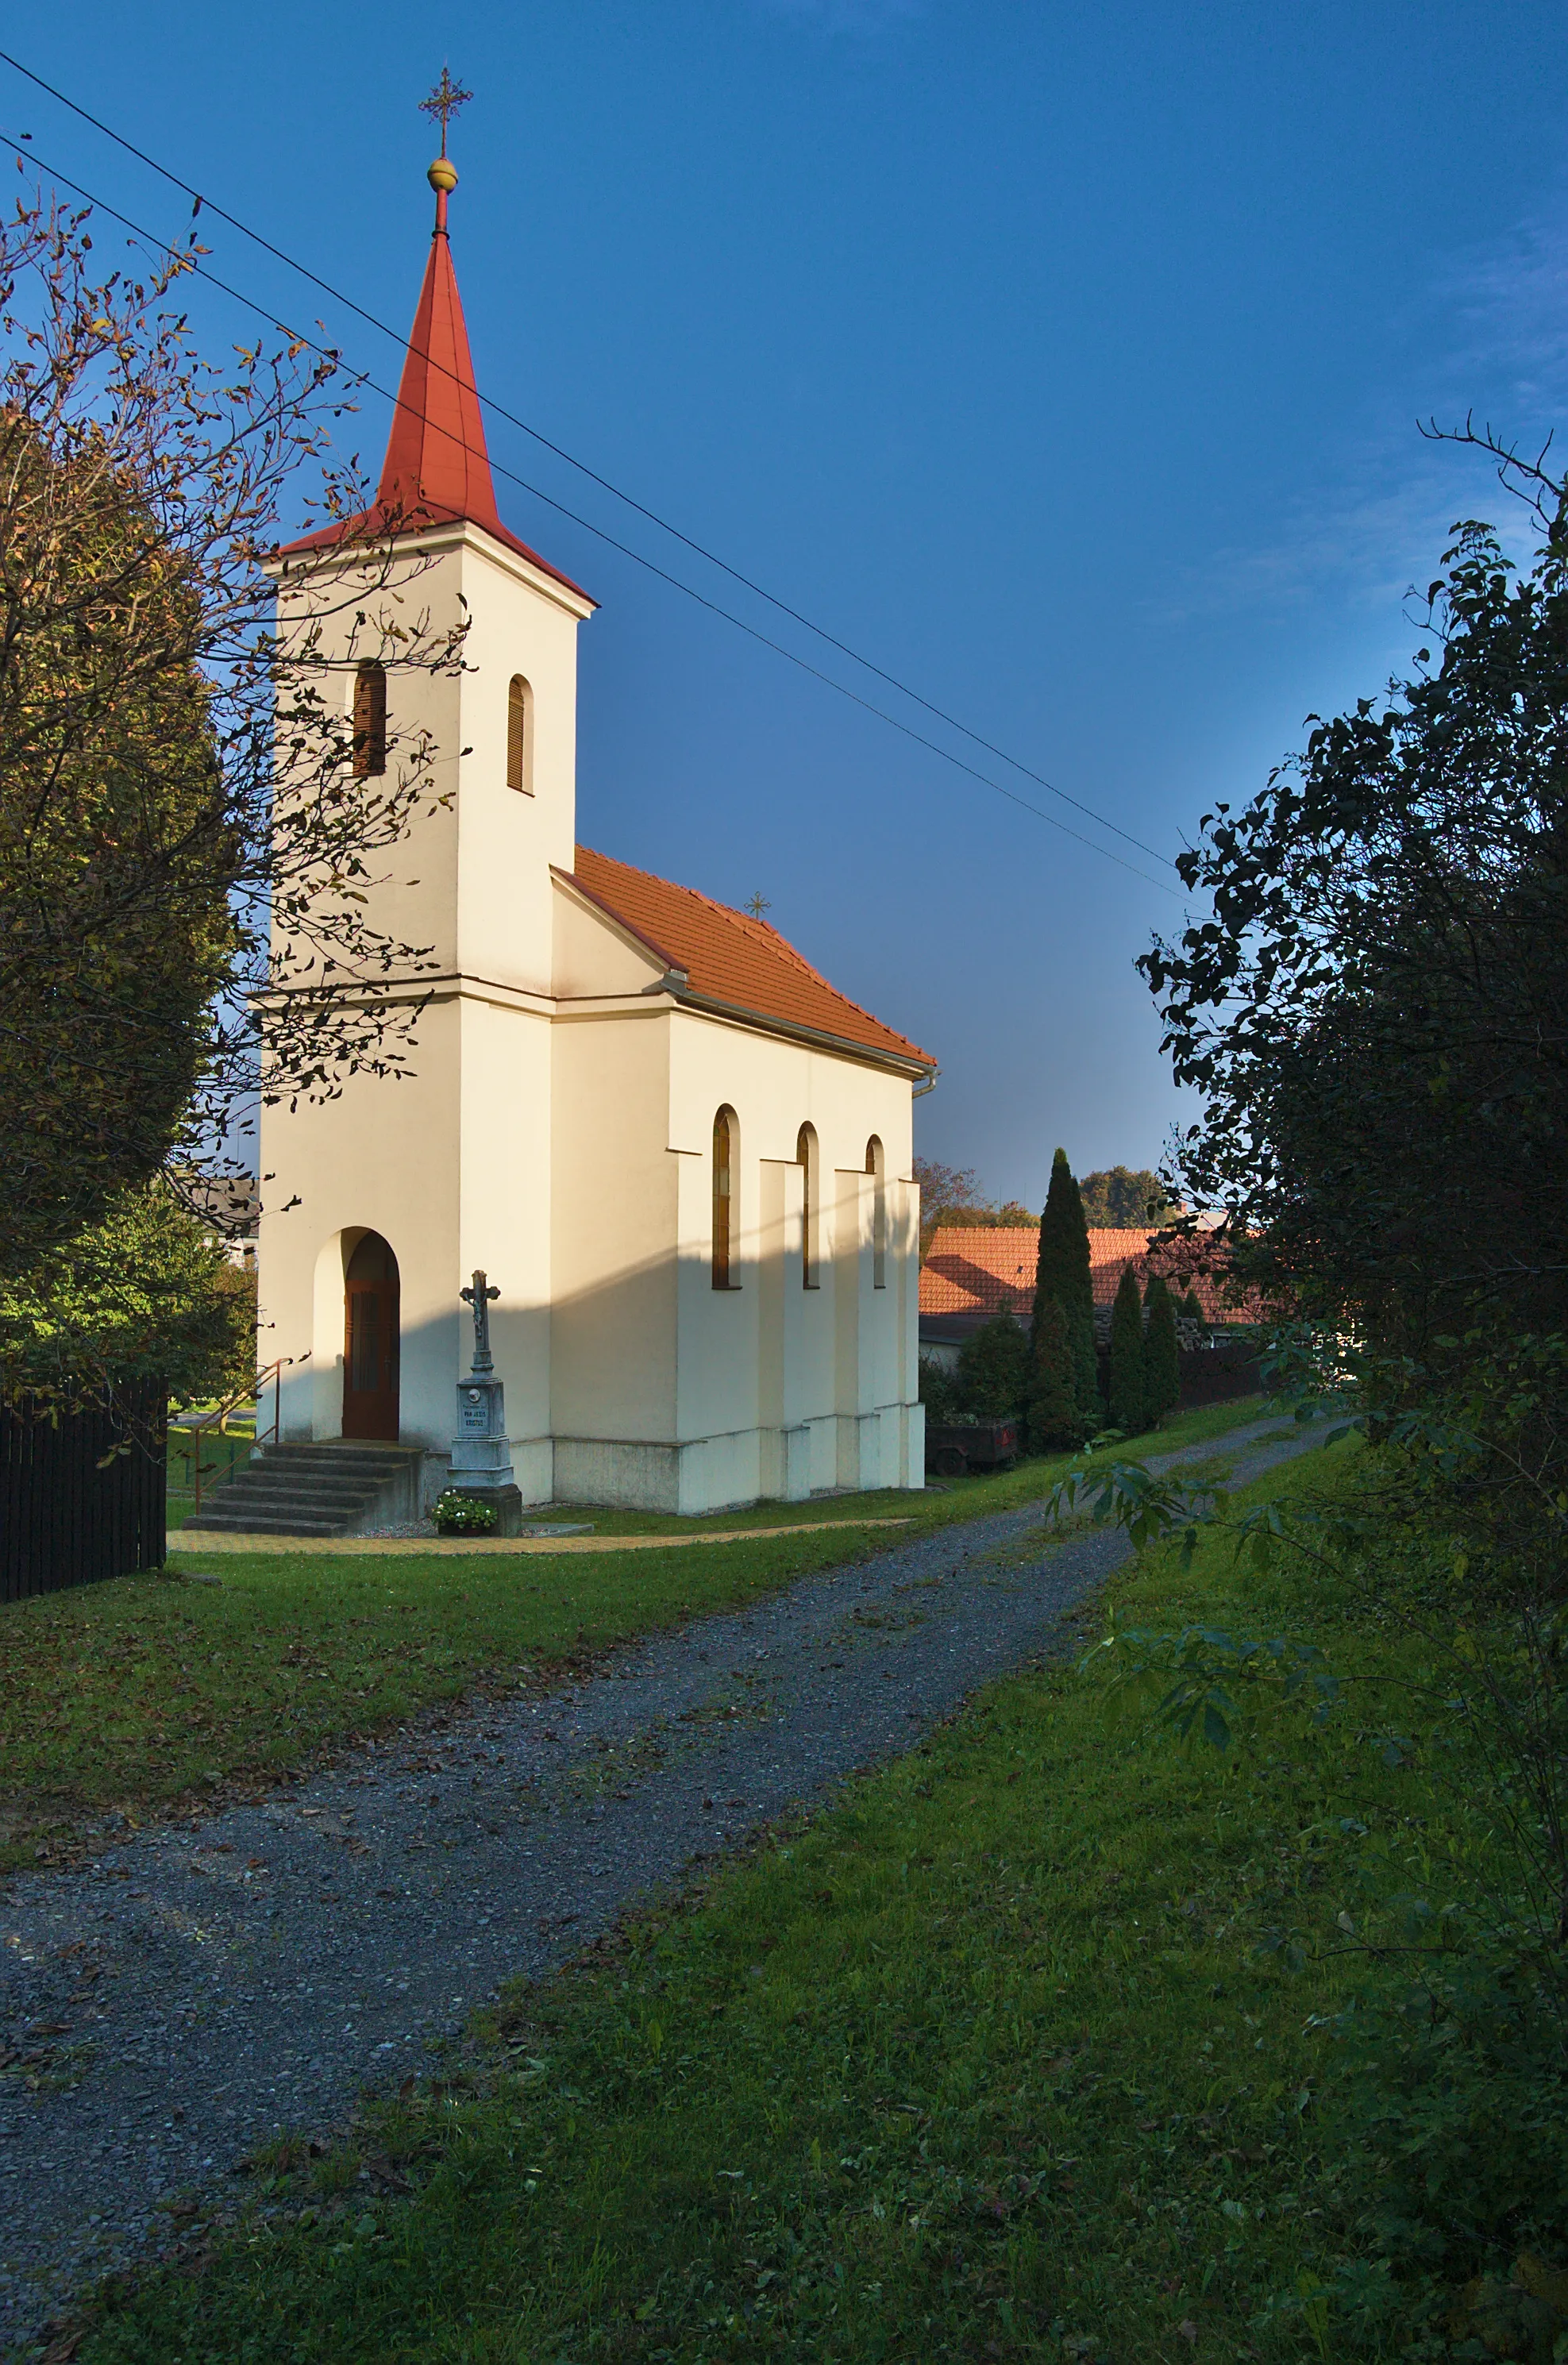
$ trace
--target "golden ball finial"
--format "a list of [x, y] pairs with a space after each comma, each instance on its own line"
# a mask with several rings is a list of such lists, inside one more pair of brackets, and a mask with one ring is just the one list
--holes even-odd
[[450, 159], [443, 154], [432, 162], [428, 169], [427, 178], [433, 190], [442, 195], [449, 195], [458, 185], [458, 174]]

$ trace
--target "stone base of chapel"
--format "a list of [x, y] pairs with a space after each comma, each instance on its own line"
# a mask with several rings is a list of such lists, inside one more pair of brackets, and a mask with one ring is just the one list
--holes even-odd
[[554, 1499], [557, 1502], [649, 1509], [693, 1516], [767, 1500], [802, 1501], [824, 1491], [924, 1487], [924, 1407], [890, 1406], [863, 1415], [829, 1415], [789, 1428], [746, 1429], [679, 1443], [562, 1438], [554, 1440]]
[[[694, 1516], [767, 1500], [803, 1501], [823, 1492], [924, 1486], [924, 1407], [894, 1405], [859, 1415], [828, 1415], [791, 1427], [745, 1429], [678, 1443], [562, 1437], [513, 1441], [510, 1449], [521, 1502], [528, 1507], [560, 1504], [652, 1510]], [[445, 1455], [428, 1454], [423, 1491], [427, 1505], [451, 1481]]]

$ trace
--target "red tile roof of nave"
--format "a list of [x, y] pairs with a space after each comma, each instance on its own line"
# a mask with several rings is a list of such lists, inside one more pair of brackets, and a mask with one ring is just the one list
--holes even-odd
[[508, 530], [498, 517], [480, 405], [442, 207], [431, 245], [402, 373], [376, 501], [370, 510], [289, 543], [279, 555], [300, 555], [352, 539], [370, 540], [466, 519], [581, 597], [590, 596]]
[[838, 992], [770, 925], [701, 894], [579, 846], [576, 853], [575, 880], [587, 893], [686, 974], [692, 994], [732, 1010], [813, 1032], [900, 1061], [934, 1068], [934, 1057]]
[[[934, 1235], [921, 1273], [919, 1305], [923, 1314], [1011, 1311], [1026, 1315], [1031, 1312], [1038, 1250], [1038, 1227], [940, 1226]], [[1092, 1283], [1096, 1306], [1113, 1302], [1125, 1267], [1133, 1262], [1141, 1283], [1148, 1274], [1148, 1228], [1089, 1228]], [[1215, 1322], [1242, 1318], [1242, 1311], [1223, 1296], [1213, 1274], [1167, 1274], [1179, 1296], [1193, 1286], [1206, 1320]]]

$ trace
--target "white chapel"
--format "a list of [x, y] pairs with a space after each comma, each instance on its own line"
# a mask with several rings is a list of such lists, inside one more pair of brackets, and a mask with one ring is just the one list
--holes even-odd
[[[696, 1512], [831, 1489], [923, 1485], [924, 1416], [917, 1399], [918, 1193], [912, 1180], [912, 1099], [935, 1075], [932, 1056], [842, 995], [765, 922], [578, 844], [575, 813], [576, 639], [596, 603], [500, 522], [447, 234], [447, 197], [457, 178], [444, 154], [431, 169], [437, 219], [375, 510], [286, 547], [275, 559], [281, 634], [317, 613], [360, 768], [386, 767], [388, 744], [428, 733], [442, 792], [370, 891], [372, 919], [396, 942], [431, 949], [407, 990], [425, 1003], [404, 1078], [350, 1075], [339, 1098], [263, 1110], [258, 1276], [267, 1356], [283, 1359], [279, 1433], [283, 1441], [379, 1440], [417, 1450], [423, 1502], [447, 1483], [457, 1391], [473, 1351], [474, 1323], [459, 1295], [478, 1268], [498, 1292], [488, 1319], [512, 1469], [523, 1499]], [[438, 632], [467, 620], [459, 668], [406, 675], [356, 656], [353, 601], [330, 597], [374, 543]]]

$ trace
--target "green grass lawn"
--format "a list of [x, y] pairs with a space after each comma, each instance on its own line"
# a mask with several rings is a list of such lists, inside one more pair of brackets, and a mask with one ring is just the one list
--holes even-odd
[[[1324, 1731], [1284, 1713], [1226, 1759], [1106, 1722], [1097, 1684], [1066, 1667], [1012, 1679], [819, 1820], [776, 1837], [685, 1910], [650, 1915], [537, 1990], [520, 1990], [443, 2083], [368, 2109], [348, 2146], [311, 2169], [261, 2163], [253, 2212], [229, 2232], [196, 2225], [186, 2263], [113, 2299], [82, 2345], [79, 2365], [591, 2365], [1058, 2359], [1118, 2365], [1395, 2354], [1345, 2343], [1315, 2288], [1357, 2242], [1339, 2198], [1327, 2096], [1335, 2062], [1326, 2019], [1384, 1969], [1365, 1949], [1395, 1894], [1417, 1888], [1439, 1908], [1453, 1863], [1485, 1867], [1485, 1813], [1374, 1746], [1391, 1676], [1419, 1676], [1418, 1653], [1354, 1598], [1288, 1575], [1246, 1579], [1212, 1546], [1185, 1576], [1170, 1552], [1148, 1553], [1112, 1580], [1118, 1608], [1143, 1620], [1282, 1621], [1325, 1643], [1350, 1693]], [[1279, 1493], [1321, 1481], [1334, 1465], [1316, 1454], [1262, 1484]], [[1260, 1951], [1283, 1934], [1307, 1961]]]
[[[724, 1515], [724, 1523], [757, 1525], [890, 1510], [912, 1516], [907, 1530], [845, 1530], [618, 1555], [371, 1556], [202, 1554], [195, 1538], [173, 1550], [170, 1574], [55, 1594], [0, 1608], [0, 1869], [69, 1849], [84, 1829], [110, 1809], [137, 1818], [230, 1784], [269, 1780], [323, 1749], [387, 1727], [477, 1684], [541, 1676], [633, 1633], [750, 1600], [812, 1570], [868, 1556], [907, 1533], [1036, 1499], [1068, 1464], [1042, 1459], [991, 1479], [959, 1480], [942, 1495], [878, 1494]], [[1258, 1410], [1257, 1401], [1181, 1417], [1159, 1434], [1161, 1447], [1215, 1435]]]

